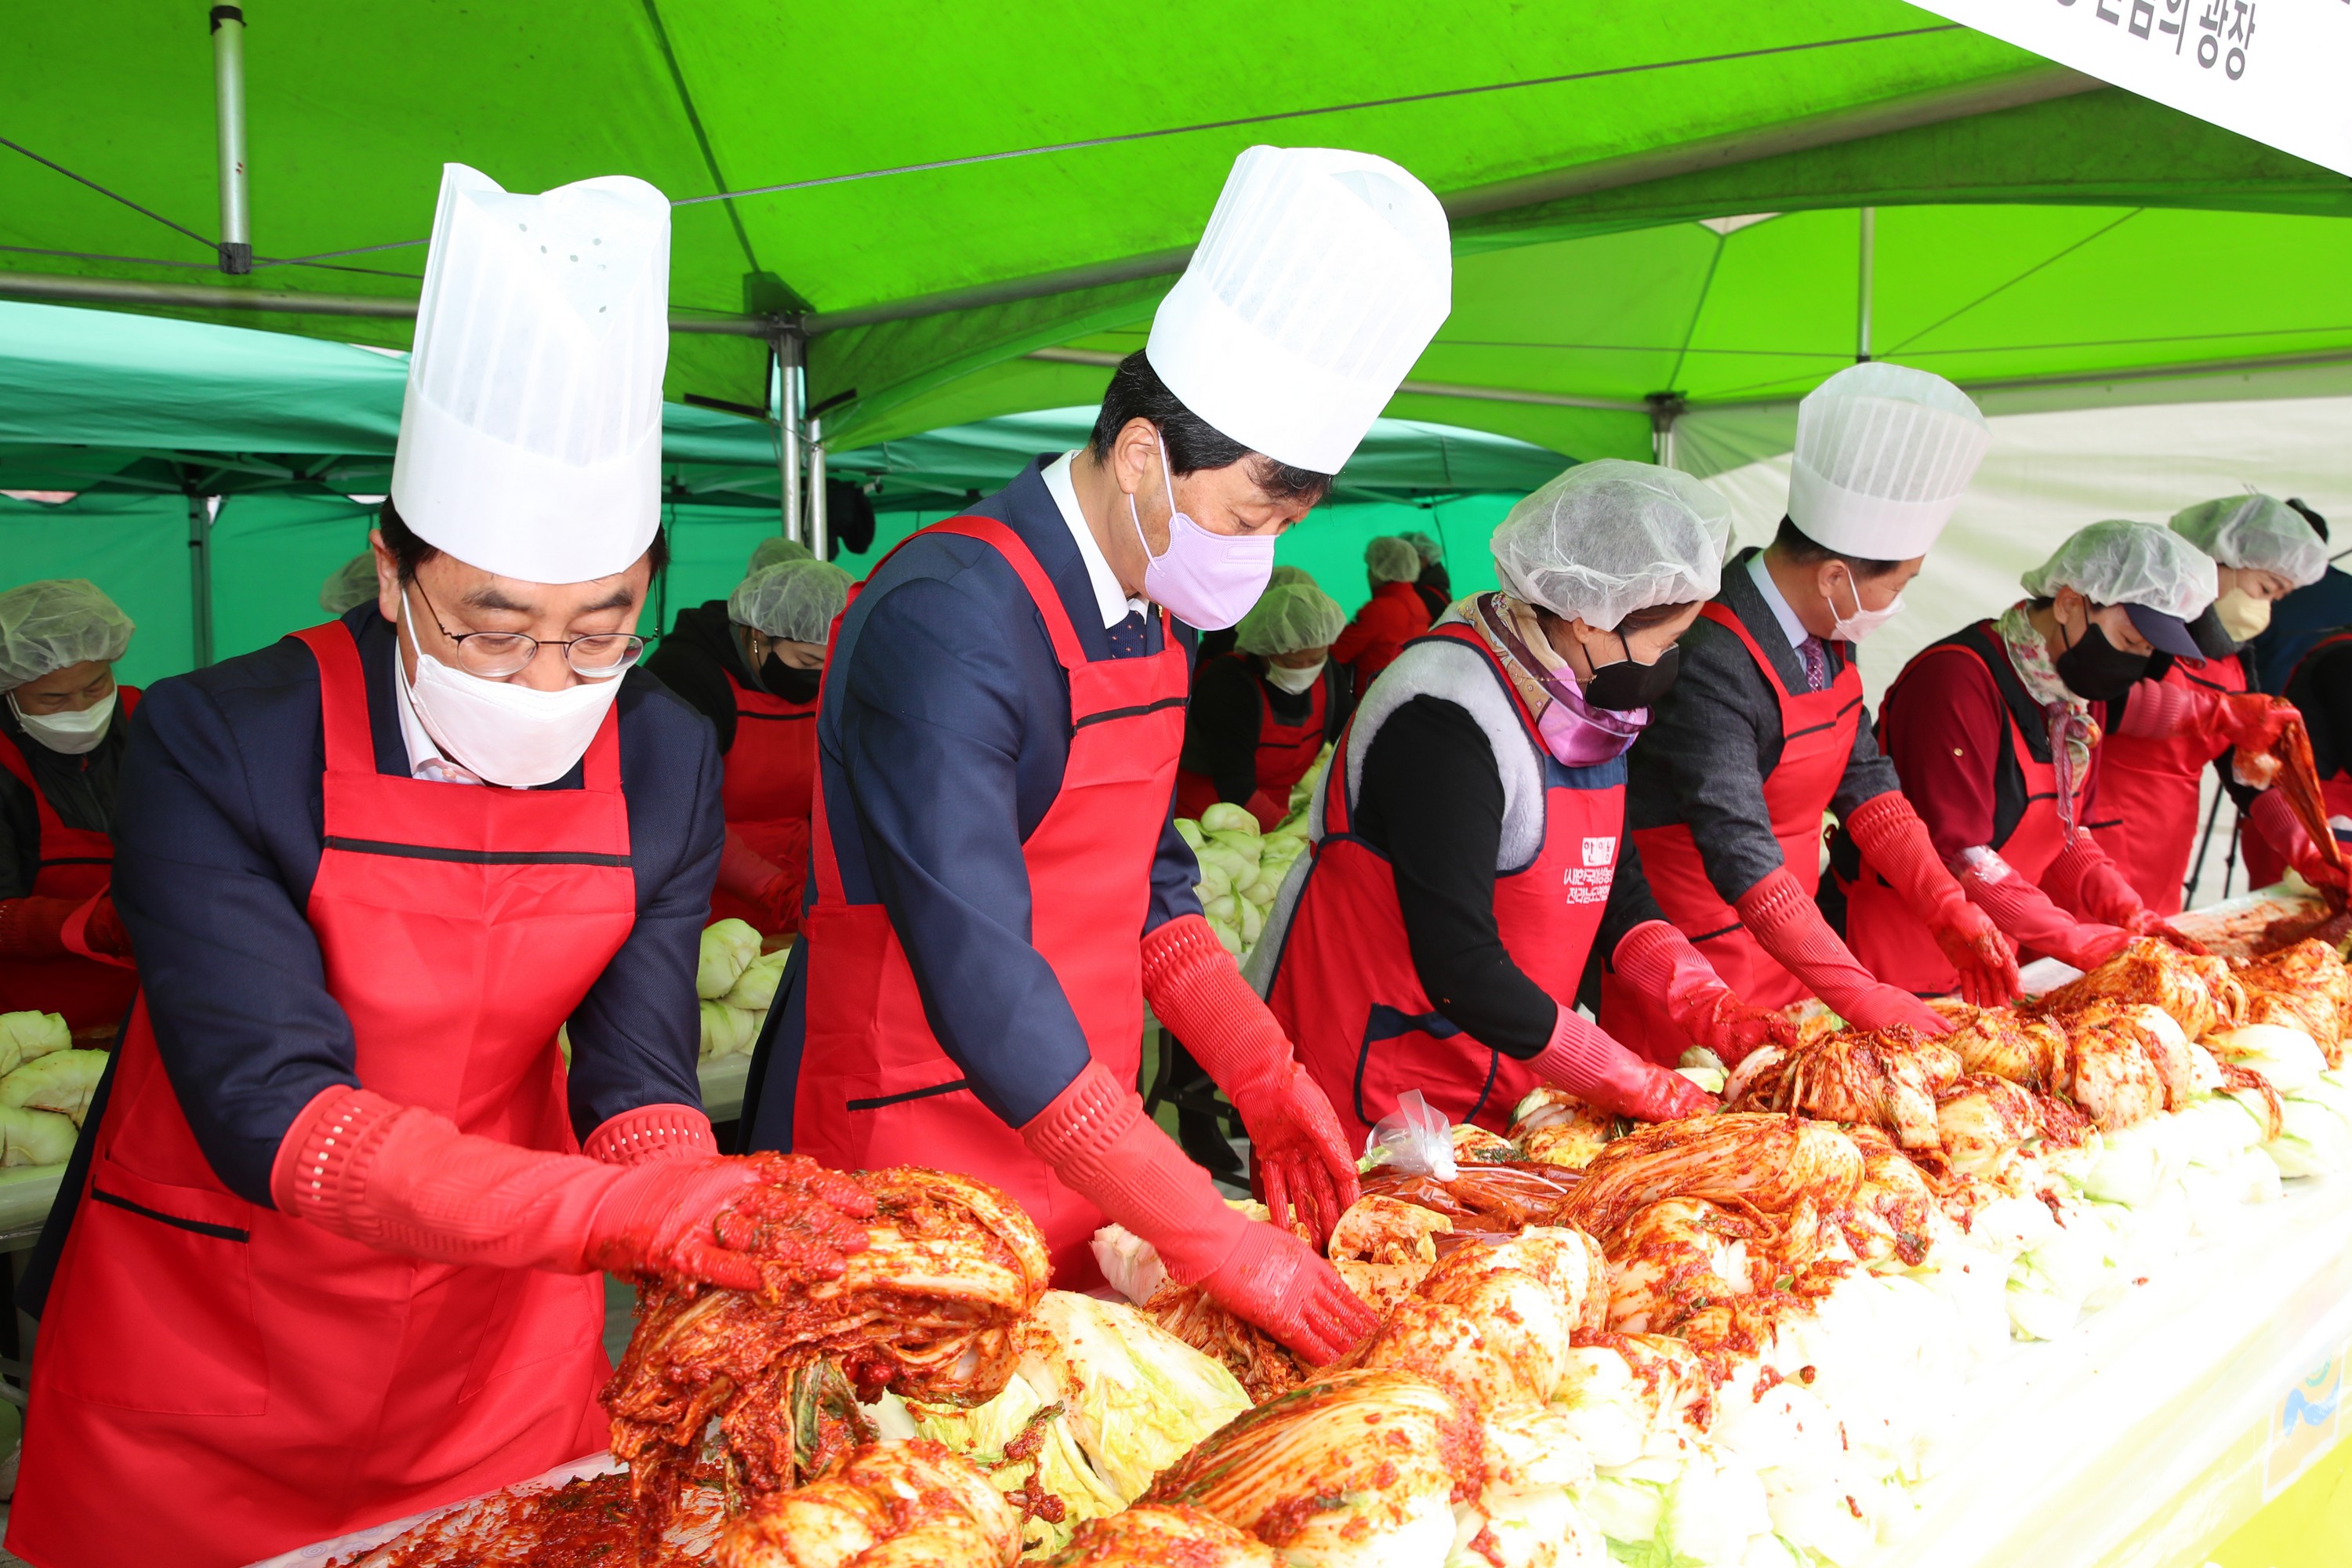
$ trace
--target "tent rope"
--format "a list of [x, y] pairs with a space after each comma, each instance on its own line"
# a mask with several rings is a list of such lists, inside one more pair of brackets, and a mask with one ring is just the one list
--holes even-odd
[[217, 242], [71, 169], [5, 137], [0, 137], [0, 145], [21, 154], [202, 244], [217, 255], [220, 247]]

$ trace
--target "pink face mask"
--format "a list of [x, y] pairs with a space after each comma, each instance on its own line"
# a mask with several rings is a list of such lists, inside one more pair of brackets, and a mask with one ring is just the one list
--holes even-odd
[[1609, 762], [1627, 751], [1651, 719], [1649, 708], [1623, 710], [1597, 708], [1587, 704], [1574, 680], [1560, 679], [1544, 667], [1496, 608], [1490, 596], [1481, 596], [1477, 609], [1486, 625], [1511, 653], [1514, 660], [1550, 699], [1537, 720], [1538, 732], [1550, 754], [1565, 767], [1584, 767]]
[[1146, 596], [1198, 631], [1220, 630], [1235, 625], [1265, 592], [1274, 563], [1276, 538], [1271, 532], [1259, 536], [1222, 535], [1204, 530], [1176, 507], [1165, 447], [1160, 443], [1163, 481], [1171, 514], [1168, 550], [1152, 557], [1130, 494], [1130, 515], [1148, 558], [1144, 585]]

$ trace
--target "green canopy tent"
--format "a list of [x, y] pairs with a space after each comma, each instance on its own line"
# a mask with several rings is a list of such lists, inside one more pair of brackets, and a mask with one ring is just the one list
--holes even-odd
[[[1, 584], [47, 576], [87, 576], [109, 588], [141, 626], [125, 674], [139, 681], [255, 648], [317, 618], [319, 584], [362, 547], [387, 478], [406, 372], [404, 354], [242, 328], [0, 301], [0, 492]], [[1475, 586], [1486, 569], [1478, 543], [1508, 504], [1566, 465], [1561, 455], [1482, 431], [1381, 420], [1314, 523], [1284, 544], [1283, 558], [1309, 567], [1351, 606], [1363, 596], [1360, 551], [1371, 535], [1418, 527], [1447, 540]], [[666, 518], [674, 561], [656, 590], [656, 624], [677, 606], [726, 595], [753, 547], [780, 530], [773, 424], [675, 404], [666, 410]], [[864, 488], [881, 518], [870, 549], [838, 558], [857, 573], [909, 531], [1002, 485], [1034, 454], [1083, 443], [1093, 414], [1083, 407], [981, 422], [836, 455], [835, 478]]]
[[1390, 412], [1514, 435], [1560, 452], [1648, 456], [1654, 426], [1787, 399], [1863, 351], [1928, 363], [1972, 386], [2032, 382], [2099, 398], [2117, 375], [2346, 363], [2352, 328], [2339, 314], [2347, 180], [1891, 0], [1684, 1], [1612, 9], [1475, 0], [1436, 10], [1395, 0], [1273, 6], [1213, 3], [1130, 15], [1071, 4], [839, 7], [801, 0], [580, 0], [563, 6], [337, 4], [251, 12], [241, 79], [254, 268], [222, 276], [213, 59], [198, 5], [113, 0], [106, 27], [54, 7], [22, 21], [0, 176], [0, 291], [226, 319], [391, 345], [405, 342], [439, 163], [461, 157], [520, 190], [619, 170], [646, 176], [677, 200], [671, 395], [764, 405], [772, 352], [807, 356], [807, 394], [837, 448], [1027, 409], [1083, 405], [1099, 389], [1103, 357], [1132, 348], [1237, 151], [1255, 141], [1337, 143], [1389, 153], [1429, 181], [1454, 216], [1458, 269], [1454, 314]]

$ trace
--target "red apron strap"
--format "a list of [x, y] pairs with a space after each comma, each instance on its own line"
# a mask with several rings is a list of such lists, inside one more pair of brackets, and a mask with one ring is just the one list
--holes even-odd
[[310, 647], [320, 667], [322, 729], [327, 772], [370, 774], [375, 772], [372, 728], [369, 722], [363, 669], [352, 633], [339, 620], [291, 634]]
[[1019, 576], [1045, 622], [1059, 663], [1068, 671], [1089, 663], [1057, 591], [1028, 547], [1012, 529], [998, 521], [974, 515], [945, 520], [923, 531], [948, 533], [974, 539], [997, 550]]

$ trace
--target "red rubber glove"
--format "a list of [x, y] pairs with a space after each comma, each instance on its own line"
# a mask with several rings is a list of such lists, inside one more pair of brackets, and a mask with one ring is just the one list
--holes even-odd
[[1532, 1063], [1544, 1079], [1605, 1110], [1647, 1122], [1667, 1121], [1717, 1110], [1719, 1101], [1681, 1075], [1642, 1058], [1568, 1007], [1559, 1006], [1551, 1038]]
[[2187, 952], [2204, 956], [2208, 949], [2147, 908], [2133, 887], [2088, 831], [2080, 831], [2044, 874], [2042, 880], [2057, 901], [2105, 924], [2118, 927], [2135, 935], [2155, 936]]
[[1912, 994], [1879, 981], [1857, 962], [1827, 923], [1813, 900], [1783, 865], [1768, 874], [1734, 902], [1743, 924], [1767, 952], [1852, 1026], [1867, 1030], [1904, 1025], [1933, 1037], [1950, 1032], [1952, 1026]]
[[2352, 879], [2344, 868], [2328, 861], [2278, 791], [2271, 788], [2256, 795], [2248, 815], [2258, 829], [2306, 882], [2316, 888], [2352, 888]]
[[652, 1105], [618, 1114], [595, 1128], [583, 1143], [583, 1153], [604, 1163], [632, 1166], [650, 1160], [707, 1157], [719, 1152], [711, 1124], [701, 1110], [683, 1105]]
[[762, 931], [781, 930], [790, 922], [787, 917], [792, 899], [798, 889], [793, 876], [751, 847], [731, 826], [726, 830], [716, 886], [722, 891], [769, 913]]
[[2288, 727], [2302, 721], [2298, 710], [2284, 699], [2259, 692], [2223, 693], [2194, 689], [2203, 700], [2202, 731], [2218, 742], [2258, 752], [2269, 752]]
[[61, 934], [66, 921], [83, 900], [70, 898], [28, 897], [0, 901], [0, 956], [21, 958], [43, 958], [59, 956], [67, 952]]
[[1706, 960], [1677, 928], [1664, 921], [1650, 921], [1635, 927], [1622, 939], [1611, 959], [1614, 972], [1696, 1044], [1712, 1051], [1728, 1067], [1735, 1066], [1753, 1050], [1765, 1044], [1795, 1045], [1797, 1033], [1780, 1014], [1742, 1005]]
[[1315, 1365], [1328, 1364], [1377, 1326], [1377, 1316], [1349, 1291], [1331, 1266], [1287, 1232], [1251, 1221], [1219, 1197], [1208, 1178], [1145, 1114], [1139, 1095], [1091, 1061], [1056, 1099], [1020, 1130], [1024, 1142], [1063, 1182], [1155, 1248], [1171, 1277], [1182, 1284], [1202, 1284], [1221, 1304], [1258, 1326]]
[[1253, 793], [1245, 805], [1258, 823], [1261, 833], [1271, 833], [1287, 815], [1286, 798], [1277, 799], [1270, 796], [1264, 789]]
[[847, 1177], [803, 1159], [782, 1183], [764, 1182], [755, 1163], [714, 1157], [655, 1159], [622, 1166], [582, 1156], [529, 1150], [458, 1131], [449, 1120], [422, 1108], [399, 1105], [363, 1089], [341, 1085], [318, 1094], [294, 1121], [272, 1164], [271, 1198], [279, 1210], [382, 1250], [455, 1263], [583, 1272], [663, 1273], [745, 1290], [761, 1288], [763, 1263], [808, 1279], [838, 1279], [845, 1257], [867, 1246], [861, 1221], [875, 1213], [871, 1199]]
[[133, 955], [129, 935], [110, 896], [100, 895], [95, 900], [83, 931], [83, 940], [94, 952], [129, 960]]
[[1864, 803], [1845, 817], [1843, 826], [1869, 864], [1904, 900], [1906, 906], [1927, 926], [1958, 975], [1960, 997], [1973, 1006], [1994, 1007], [2009, 1005], [2021, 992], [2015, 949], [1985, 912], [1972, 905], [1936, 853], [1925, 825], [1904, 795], [1892, 791]]
[[1294, 1212], [1324, 1246], [1341, 1214], [1360, 1196], [1355, 1161], [1326, 1096], [1297, 1062], [1284, 1029], [1240, 973], [1204, 918], [1189, 914], [1166, 922], [1143, 938], [1142, 985], [1153, 1013], [1173, 1032], [1238, 1110], [1255, 1150], [1274, 1225], [1286, 1227]]
[[2045, 892], [2013, 869], [1991, 847], [1978, 846], [1963, 852], [1958, 862], [1958, 879], [1970, 900], [1985, 910], [2019, 946], [2043, 952], [2077, 969], [2088, 972], [2120, 952], [2133, 938], [2131, 930], [2109, 924], [2076, 921], [2059, 908]]

